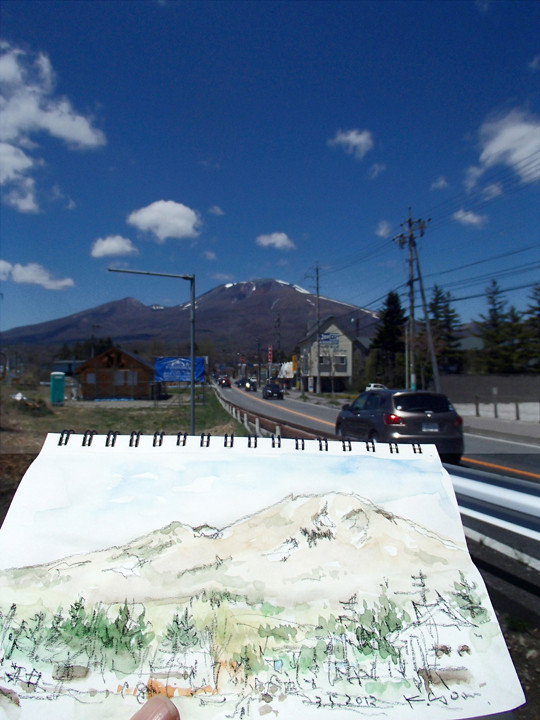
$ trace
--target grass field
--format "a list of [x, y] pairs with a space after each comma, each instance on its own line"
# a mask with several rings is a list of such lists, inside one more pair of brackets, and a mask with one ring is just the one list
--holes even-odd
[[[190, 431], [190, 412], [189, 393], [181, 398], [174, 394], [168, 401], [83, 402], [75, 400], [66, 400], [62, 406], [52, 406], [49, 401], [49, 386], [20, 387], [13, 384], [1, 386], [0, 454], [25, 453], [38, 453], [47, 434], [69, 429], [79, 434], [91, 429], [103, 434], [113, 430], [125, 435], [137, 430], [145, 434], [160, 432], [171, 434]], [[210, 388], [206, 388], [205, 392], [196, 395], [195, 414], [195, 433], [246, 435], [245, 428], [230, 417], [223, 409]], [[19, 392], [26, 399], [16, 400], [11, 398]]]

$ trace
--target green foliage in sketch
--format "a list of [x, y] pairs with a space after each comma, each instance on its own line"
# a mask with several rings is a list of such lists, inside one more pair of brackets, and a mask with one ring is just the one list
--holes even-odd
[[[300, 687], [306, 688], [330, 676], [346, 683], [358, 683], [360, 677], [377, 680], [377, 667], [396, 666], [396, 682], [407, 682], [403, 669], [403, 636], [412, 626], [416, 637], [422, 630], [422, 618], [430, 616], [439, 602], [447, 617], [454, 612], [456, 626], [476, 628], [490, 619], [474, 584], [461, 571], [447, 602], [428, 587], [422, 574], [421, 602], [416, 598], [417, 588], [397, 602], [390, 597], [386, 584], [372, 604], [354, 594], [336, 611], [327, 610], [314, 621], [312, 607], [286, 611], [262, 600], [251, 604], [246, 597], [227, 591], [207, 590], [174, 609], [168, 622], [162, 617], [161, 631], [157, 633], [147, 617], [156, 609], [126, 602], [107, 606], [101, 603], [87, 608], [83, 597], [72, 603], [66, 612], [61, 608], [52, 616], [43, 610], [28, 617], [20, 617], [15, 606], [0, 616], [1, 651], [4, 665], [21, 663], [57, 677], [59, 668], [76, 667], [84, 672], [149, 673], [158, 666], [185, 671], [195, 667], [195, 657], [202, 658], [211, 671], [213, 687], [218, 691], [223, 684], [232, 681], [251, 688], [274, 671], [282, 672]], [[426, 624], [426, 648], [433, 647]]]

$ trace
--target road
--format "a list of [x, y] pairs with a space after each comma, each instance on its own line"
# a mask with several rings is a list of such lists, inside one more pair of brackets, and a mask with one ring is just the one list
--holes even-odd
[[540, 481], [540, 447], [531, 443], [512, 441], [506, 439], [486, 437], [478, 435], [465, 434], [465, 453], [461, 464], [465, 467], [469, 467], [510, 476], [526, 478], [535, 481]]
[[[462, 466], [517, 478], [540, 482], [540, 446], [529, 443], [465, 433], [465, 450]], [[337, 400], [334, 406], [329, 405], [327, 401], [301, 400], [299, 394], [296, 399], [286, 395], [284, 400], [263, 400], [260, 391], [254, 393], [233, 387], [229, 389], [221, 389], [224, 398], [249, 412], [259, 413], [276, 420], [276, 423], [287, 422], [304, 427], [323, 436], [333, 435], [335, 428], [335, 421], [341, 403]]]

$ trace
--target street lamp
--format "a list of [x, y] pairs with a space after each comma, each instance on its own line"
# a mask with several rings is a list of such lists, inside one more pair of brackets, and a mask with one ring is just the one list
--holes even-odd
[[190, 319], [190, 356], [191, 364], [190, 387], [191, 394], [190, 409], [190, 431], [191, 435], [195, 435], [195, 415], [194, 411], [195, 397], [195, 274], [173, 274], [131, 270], [124, 269], [108, 268], [109, 271], [114, 272], [166, 277], [188, 280], [190, 281], [191, 296]]

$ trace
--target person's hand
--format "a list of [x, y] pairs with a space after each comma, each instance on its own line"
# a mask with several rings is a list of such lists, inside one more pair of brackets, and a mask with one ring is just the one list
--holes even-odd
[[140, 709], [132, 716], [131, 720], [180, 720], [180, 715], [178, 710], [171, 700], [162, 695], [155, 695]]

